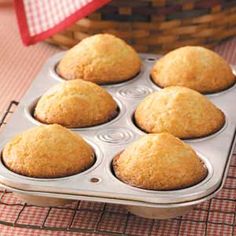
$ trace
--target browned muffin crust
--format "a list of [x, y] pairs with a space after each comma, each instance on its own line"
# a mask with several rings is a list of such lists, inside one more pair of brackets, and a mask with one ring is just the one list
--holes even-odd
[[91, 82], [81, 80], [77, 80], [67, 81], [56, 85], [47, 91], [39, 100], [35, 108], [34, 113], [34, 117], [38, 120], [42, 122], [47, 124], [51, 124], [56, 123], [68, 127], [75, 127], [79, 128], [92, 126], [101, 124], [109, 121], [115, 117], [118, 113], [118, 107], [115, 101], [109, 93], [103, 88]]
[[230, 87], [235, 84], [236, 80], [231, 68], [225, 60], [220, 56], [216, 53], [208, 49], [202, 47], [196, 46], [186, 46], [174, 50], [168, 53], [155, 63], [151, 72], [151, 77], [154, 83], [163, 88], [170, 86], [184, 86], [198, 91], [202, 93], [213, 93], [228, 89]]
[[103, 84], [116, 83], [128, 80], [132, 78], [137, 75], [141, 68], [141, 61], [138, 55], [135, 50], [124, 41], [112, 35], [108, 34], [99, 34], [86, 38], [79, 43], [68, 51], [59, 63], [56, 70], [58, 74], [62, 77], [67, 80], [81, 79], [93, 82], [99, 84]]
[[29, 129], [11, 139], [4, 147], [2, 155], [2, 160], [7, 168], [16, 173], [26, 176], [38, 178], [55, 178], [68, 176], [82, 172], [92, 166], [95, 161], [95, 156], [92, 148], [78, 135], [59, 125], [49, 125], [45, 126], [41, 126]]
[[167, 133], [161, 133], [159, 134], [150, 134], [142, 136], [141, 138], [132, 143], [120, 154], [113, 159], [112, 166], [116, 177], [125, 183], [138, 188], [153, 190], [175, 190], [189, 187], [198, 183], [204, 179], [207, 175], [207, 168], [191, 147], [172, 135]]
[[205, 137], [214, 133], [221, 129], [225, 123], [225, 114], [219, 109], [206, 97], [196, 91], [185, 87], [177, 86], [170, 86], [158, 92], [155, 92], [149, 95], [138, 105], [134, 115], [135, 123], [139, 128], [148, 133], [153, 133], [168, 132], [177, 137], [185, 139]]

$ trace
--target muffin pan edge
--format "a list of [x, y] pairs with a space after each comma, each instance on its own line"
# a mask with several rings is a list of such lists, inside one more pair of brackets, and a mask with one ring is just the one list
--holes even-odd
[[[165, 204], [168, 205], [194, 204], [200, 199], [205, 200], [212, 194], [220, 189], [226, 176], [235, 140], [235, 124], [231, 121], [236, 121], [236, 108], [233, 103], [236, 99], [236, 86], [231, 87], [228, 91], [226, 90], [216, 96], [209, 96], [209, 99], [225, 112], [227, 121], [227, 126], [220, 132], [216, 134], [210, 139], [197, 140], [189, 143], [194, 149], [207, 159], [212, 167], [212, 176], [204, 183], [181, 190], [168, 192], [148, 192], [142, 191], [121, 185], [112, 179], [107, 170], [107, 165], [117, 153], [123, 149], [129, 143], [133, 141], [142, 134], [130, 125], [130, 119], [129, 114], [148, 93], [160, 90], [150, 84], [149, 72], [155, 61], [149, 61], [148, 58], [157, 58], [157, 56], [149, 54], [140, 54], [143, 62], [143, 72], [133, 79], [116, 86], [109, 85], [104, 87], [116, 100], [122, 100], [122, 109], [120, 118], [106, 124], [100, 125], [87, 130], [85, 128], [77, 130], [73, 129], [74, 132], [79, 132], [81, 136], [96, 144], [101, 149], [103, 157], [101, 161], [96, 168], [83, 175], [75, 175], [71, 178], [63, 180], [58, 179], [57, 181], [45, 180], [44, 181], [22, 178], [12, 175], [0, 163], [0, 182], [10, 187], [24, 191], [30, 192], [36, 191], [50, 197], [56, 195], [71, 199], [81, 199], [86, 195], [87, 199], [93, 200], [102, 199], [107, 202], [111, 202], [123, 204], [161, 207]], [[29, 120], [25, 112], [26, 107], [34, 100], [41, 96], [48, 88], [59, 82], [51, 72], [64, 53], [60, 53], [55, 55], [47, 61], [37, 77], [34, 81], [18, 107], [11, 120], [0, 136], [0, 148], [2, 149], [5, 142], [11, 137], [17, 133], [24, 131], [25, 129], [37, 125]], [[123, 132], [115, 132], [111, 135], [107, 137], [106, 129], [119, 130]], [[88, 181], [92, 178], [97, 178], [101, 180], [97, 184]], [[122, 140], [119, 144], [119, 139]]]

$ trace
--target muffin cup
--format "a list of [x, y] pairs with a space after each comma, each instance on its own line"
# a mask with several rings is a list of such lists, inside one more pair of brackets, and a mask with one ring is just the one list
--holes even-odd
[[58, 198], [46, 197], [31, 195], [20, 193], [18, 193], [14, 192], [14, 194], [17, 198], [26, 203], [30, 205], [41, 206], [46, 207], [61, 206], [72, 203], [73, 201], [74, 200], [64, 199]]
[[[233, 82], [233, 83], [222, 89], [217, 90], [209, 92], [198, 92], [200, 93], [207, 96], [212, 96], [219, 95], [226, 92], [232, 88], [236, 85], [236, 82]], [[162, 86], [156, 82], [154, 80], [151, 74], [149, 76], [150, 83], [155, 86], [157, 90], [160, 90], [168, 87], [170, 86]], [[173, 86], [181, 86], [179, 85], [170, 85]], [[235, 75], [236, 74], [233, 70], [233, 74]], [[196, 91], [198, 90], [194, 89], [192, 90], [196, 90]]]
[[184, 215], [193, 209], [195, 205], [179, 207], [169, 208], [161, 208], [147, 207], [137, 206], [133, 206], [129, 205], [131, 206], [126, 206], [127, 210], [131, 213], [140, 217], [152, 219], [168, 219], [173, 218]]
[[[110, 124], [116, 121], [121, 116], [124, 111], [123, 104], [118, 99], [113, 97], [114, 101], [115, 100], [117, 107], [115, 111], [110, 115], [112, 116], [107, 117], [107, 120], [103, 122], [97, 124], [85, 126], [68, 126], [61, 124], [57, 123], [60, 125], [66, 128], [73, 130], [82, 130], [93, 129], [99, 127], [101, 127], [105, 125]], [[26, 116], [29, 121], [36, 125], [43, 125], [58, 124], [56, 123], [47, 123], [42, 121], [34, 115], [34, 112], [38, 102], [40, 100], [41, 96], [34, 99], [29, 103], [25, 106], [24, 111]]]
[[[200, 184], [208, 178], [210, 173], [211, 173], [210, 168], [209, 170], [209, 165], [202, 159], [201, 154], [200, 156], [197, 152], [197, 155], [200, 160], [200, 161], [204, 167], [206, 171], [206, 173], [200, 181], [196, 183], [183, 187], [172, 189], [152, 189], [146, 188], [132, 184], [127, 181], [122, 180], [122, 178], [118, 177], [115, 172], [115, 166], [114, 168], [115, 163], [120, 157], [124, 150], [115, 155], [110, 164], [110, 170], [113, 177], [120, 182], [130, 187], [138, 189], [138, 190], [151, 191], [155, 192], [156, 191], [163, 191], [161, 192], [170, 191], [176, 191], [185, 189], [196, 186], [196, 185]], [[152, 208], [151, 206], [150, 208]]]
[[[227, 117], [225, 113], [223, 113], [225, 118], [224, 123], [219, 129], [217, 129], [206, 135], [204, 135], [197, 137], [189, 137], [179, 138], [183, 141], [194, 142], [204, 141], [208, 139], [210, 139], [218, 135], [226, 128], [228, 121]], [[157, 132], [149, 132], [141, 128], [137, 123], [134, 115], [136, 110], [135, 109], [131, 115], [131, 121], [134, 128], [137, 129], [138, 132], [143, 135], [148, 134], [157, 134]]]
[[[91, 81], [88, 80], [88, 82], [92, 82], [101, 86], [120, 86], [133, 81], [134, 80], [139, 76], [142, 74], [142, 66], [139, 71], [134, 75], [127, 79], [122, 80], [118, 81], [101, 82], [103, 83]], [[53, 75], [53, 76], [57, 81], [62, 82], [68, 81], [74, 79], [67, 79], [63, 77], [60, 73], [58, 69], [58, 64], [61, 62], [59, 61], [58, 61], [55, 66], [53, 70], [51, 71]]]

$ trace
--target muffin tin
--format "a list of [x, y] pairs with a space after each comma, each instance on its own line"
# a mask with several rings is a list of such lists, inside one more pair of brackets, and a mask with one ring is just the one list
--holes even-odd
[[[72, 130], [79, 133], [95, 150], [97, 160], [95, 164], [89, 169], [81, 173], [67, 177], [51, 179], [46, 179], [32, 178], [19, 175], [10, 171], [0, 161], [0, 182], [8, 188], [22, 196], [41, 197], [42, 203], [47, 202], [47, 198], [74, 200], [84, 200], [97, 201], [127, 205], [129, 210], [138, 215], [151, 218], [169, 218], [184, 214], [195, 205], [213, 197], [223, 186], [226, 177], [232, 154], [235, 141], [236, 121], [236, 107], [234, 103], [236, 100], [236, 85], [224, 91], [206, 96], [223, 111], [226, 117], [226, 122], [223, 128], [216, 133], [204, 138], [193, 139], [184, 141], [192, 146], [205, 163], [208, 169], [208, 175], [203, 181], [196, 185], [188, 188], [178, 190], [166, 191], [162, 191], [144, 190], [127, 185], [116, 178], [113, 173], [111, 166], [112, 159], [130, 143], [145, 133], [135, 126], [133, 119], [133, 114], [138, 103], [151, 92], [160, 90], [160, 88], [154, 84], [150, 78], [150, 71], [155, 61], [159, 56], [148, 54], [140, 54], [143, 64], [142, 69], [136, 77], [128, 81], [122, 83], [102, 86], [113, 96], [119, 107], [119, 115], [107, 123], [87, 128], [73, 128]], [[64, 54], [64, 52], [55, 55], [46, 62], [39, 74], [32, 84], [28, 91], [22, 99], [17, 110], [13, 115], [9, 123], [0, 136], [0, 145], [1, 151], [10, 138], [20, 132], [37, 125], [44, 125], [32, 117], [33, 110], [38, 99], [47, 89], [64, 80], [57, 75], [55, 71], [55, 67]], [[232, 66], [233, 71], [236, 68]]]

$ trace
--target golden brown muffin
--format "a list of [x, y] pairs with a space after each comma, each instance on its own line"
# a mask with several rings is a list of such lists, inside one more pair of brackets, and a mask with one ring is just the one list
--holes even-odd
[[168, 132], [179, 138], [195, 138], [207, 136], [221, 129], [225, 122], [225, 118], [224, 113], [220, 110], [206, 97], [196, 91], [185, 87], [177, 86], [173, 86], [164, 89], [159, 92], [155, 92], [146, 97], [138, 106], [134, 115], [137, 126], [148, 133], [153, 133]]
[[112, 35], [108, 34], [98, 34], [93, 36], [92, 36], [85, 39], [68, 51], [63, 58], [59, 63], [57, 69], [58, 74], [67, 80], [81, 79], [93, 82], [98, 84], [111, 83], [115, 83], [131, 79], [133, 77], [140, 71], [141, 67], [141, 61], [138, 55], [132, 47], [127, 44], [122, 40]]
[[153, 133], [168, 132], [179, 138], [194, 138], [207, 136], [221, 129], [225, 122], [225, 117], [222, 111], [220, 110], [206, 97], [196, 91], [185, 87], [177, 86], [173, 86], [164, 89], [158, 92], [155, 92], [146, 97], [138, 106], [134, 115], [137, 126], [149, 133]]
[[7, 168], [16, 173], [30, 177], [47, 178], [63, 177], [79, 173], [89, 168], [94, 163], [95, 159], [92, 148], [77, 134], [75, 134], [69, 130], [59, 125], [50, 125], [46, 126], [42, 126], [30, 129], [16, 136], [8, 142], [4, 148], [2, 156], [3, 161]]
[[50, 124], [55, 123], [60, 124], [67, 127], [85, 127], [89, 126], [96, 125], [109, 121], [117, 115], [117, 105], [110, 94], [106, 90], [99, 86], [93, 83], [87, 81], [79, 80], [74, 80], [72, 81], [68, 81], [56, 85], [47, 91], [39, 100], [36, 106], [34, 113], [35, 118], [44, 123]]
[[113, 169], [116, 176], [124, 182], [136, 187], [153, 190], [170, 190], [184, 188], [199, 183], [207, 174], [207, 169], [195, 152], [191, 147], [172, 135], [167, 133], [162, 133], [158, 134], [149, 134], [142, 137], [131, 144], [119, 155], [113, 159]]
[[172, 51], [157, 61], [152, 70], [151, 75], [154, 82], [161, 87], [166, 87], [170, 86], [177, 85], [188, 87], [198, 91], [202, 93], [209, 93], [221, 91], [226, 89], [233, 85], [236, 81], [235, 76], [234, 76], [230, 67], [224, 59], [214, 52], [208, 49], [202, 47], [196, 46], [186, 46]]

